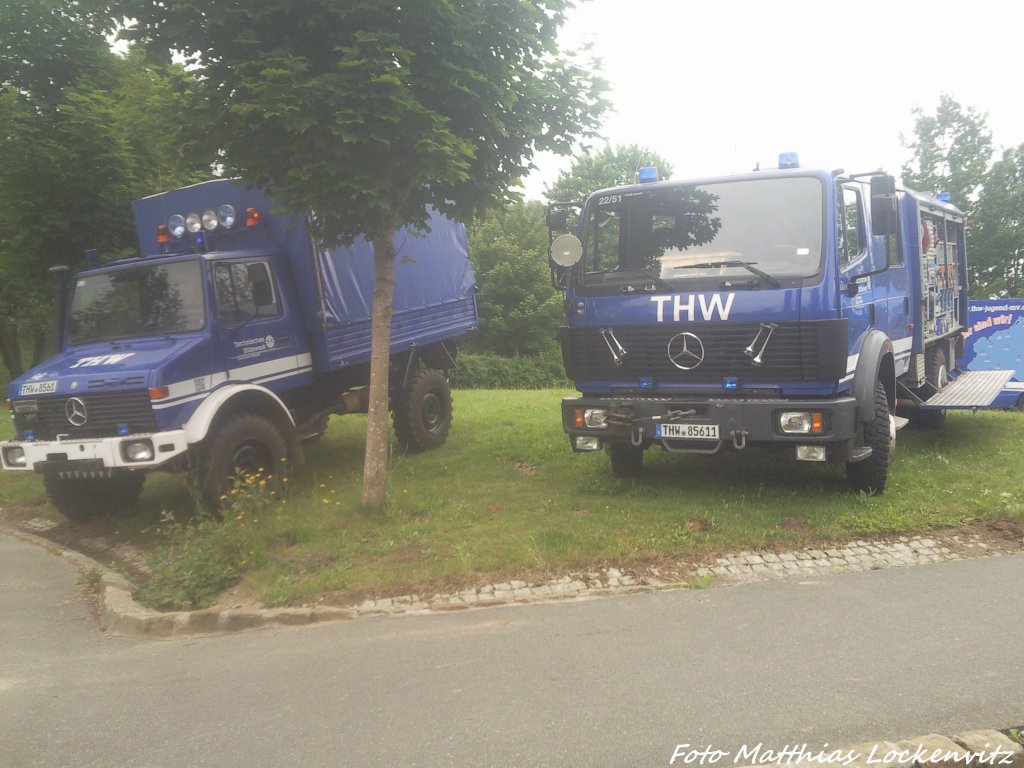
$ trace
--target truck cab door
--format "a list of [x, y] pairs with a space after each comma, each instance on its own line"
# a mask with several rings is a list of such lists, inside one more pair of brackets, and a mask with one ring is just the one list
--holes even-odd
[[295, 384], [291, 377], [299, 372], [300, 334], [286, 311], [268, 259], [248, 259], [214, 262], [213, 277], [217, 319], [221, 328], [223, 358], [226, 363], [226, 376], [229, 381], [244, 381], [262, 385], [274, 391], [287, 389]]
[[837, 191], [838, 204], [837, 217], [842, 316], [849, 320], [849, 352], [856, 355], [859, 350], [860, 340], [870, 328], [886, 330], [888, 326], [888, 281], [884, 279], [884, 274], [866, 274], [876, 271], [872, 241], [880, 238], [870, 238], [862, 184], [842, 184]]

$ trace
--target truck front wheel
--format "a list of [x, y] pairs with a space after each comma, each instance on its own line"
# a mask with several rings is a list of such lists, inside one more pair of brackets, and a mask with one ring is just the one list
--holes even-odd
[[609, 441], [606, 446], [610, 459], [613, 474], [617, 477], [625, 478], [636, 477], [642, 472], [644, 453], [643, 447], [634, 446], [627, 440]]
[[871, 420], [863, 424], [863, 444], [872, 449], [871, 456], [861, 461], [847, 463], [847, 479], [853, 489], [870, 493], [880, 493], [886, 488], [895, 442], [895, 421], [890, 412], [886, 390], [881, 382], [875, 381], [873, 414]]
[[451, 392], [447, 379], [439, 372], [428, 369], [420, 369], [412, 378], [408, 385], [400, 390], [394, 403], [394, 430], [397, 438], [404, 447], [416, 451], [432, 450], [444, 444], [450, 431], [453, 411]]
[[216, 511], [226, 504], [236, 483], [243, 482], [247, 477], [258, 476], [266, 482], [262, 487], [268, 494], [278, 491], [287, 472], [287, 448], [283, 437], [271, 422], [257, 414], [242, 414], [233, 417], [212, 431], [200, 453], [198, 485], [202, 502], [209, 510]]
[[62, 478], [55, 474], [44, 474], [44, 486], [50, 501], [59, 512], [69, 519], [76, 522], [86, 522], [109, 512], [119, 512], [136, 504], [141, 494], [145, 477], [140, 471], [134, 473], [98, 478]]

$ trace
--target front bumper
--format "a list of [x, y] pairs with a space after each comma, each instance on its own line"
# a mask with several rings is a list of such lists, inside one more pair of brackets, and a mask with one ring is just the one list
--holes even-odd
[[[183, 429], [157, 433], [147, 433], [106, 438], [41, 441], [14, 441], [0, 442], [0, 464], [4, 470], [18, 470], [51, 473], [93, 475], [115, 469], [149, 470], [157, 468], [187, 451], [189, 447]], [[152, 459], [132, 460], [130, 446], [146, 442], [152, 446]]]
[[[792, 399], [788, 398], [689, 398], [685, 396], [647, 397], [587, 397], [565, 398], [562, 402], [563, 427], [574, 451], [594, 450], [609, 442], [626, 440], [645, 448], [655, 444], [673, 452], [716, 453], [729, 445], [740, 449], [752, 444], [796, 450], [800, 446], [824, 446], [825, 461], [853, 461], [858, 428], [856, 400], [852, 397]], [[784, 433], [780, 425], [780, 413], [813, 412], [821, 415], [822, 429], [820, 433]], [[694, 433], [707, 432], [702, 426], [717, 427], [717, 437], [700, 439], [666, 439], [658, 436], [656, 426], [671, 423], [694, 425]], [[604, 409], [608, 415], [605, 426], [588, 426], [578, 418], [582, 411]], [[589, 438], [581, 442], [576, 438]]]

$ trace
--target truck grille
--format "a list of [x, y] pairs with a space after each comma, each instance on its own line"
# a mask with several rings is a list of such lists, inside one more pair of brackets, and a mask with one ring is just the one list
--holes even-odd
[[[80, 395], [34, 398], [39, 411], [27, 413], [16, 411], [14, 415], [15, 428], [19, 435], [26, 430], [32, 430], [36, 440], [54, 440], [58, 434], [65, 435], [72, 439], [84, 439], [117, 436], [119, 425], [127, 425], [128, 433], [156, 432], [156, 425], [147, 390], [101, 393], [84, 393]], [[67, 403], [73, 397], [85, 405], [86, 422], [77, 426], [69, 421], [67, 415]]]
[[[759, 350], [765, 338], [764, 333], [756, 345], [755, 340], [762, 328], [758, 323], [725, 324], [692, 326], [612, 326], [611, 331], [626, 352], [620, 365], [616, 363], [600, 328], [562, 328], [560, 338], [567, 374], [575, 381], [611, 381], [652, 377], [660, 384], [668, 383], [691, 384], [708, 383], [719, 385], [724, 376], [737, 376], [745, 383], [764, 383], [802, 381], [834, 381], [846, 375], [847, 320], [779, 323], [763, 351], [762, 364], [757, 366], [745, 351], [752, 343]], [[694, 333], [703, 345], [704, 356], [700, 364], [690, 370], [683, 370], [675, 366], [668, 357], [668, 346], [673, 337], [684, 332]]]

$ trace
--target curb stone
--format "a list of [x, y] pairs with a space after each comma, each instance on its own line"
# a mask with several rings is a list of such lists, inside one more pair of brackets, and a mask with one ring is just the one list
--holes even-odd
[[[293, 608], [271, 608], [223, 605], [195, 611], [160, 612], [141, 605], [132, 598], [133, 586], [127, 579], [87, 556], [29, 532], [5, 526], [3, 530], [65, 558], [83, 572], [101, 571], [100, 627], [113, 634], [144, 637], [189, 637], [285, 626], [296, 626], [374, 616], [393, 616], [443, 612], [561, 600], [576, 600], [661, 590], [733, 585], [767, 580], [876, 569], [1005, 554], [1003, 549], [988, 544], [975, 534], [954, 534], [942, 537], [902, 536], [892, 540], [857, 540], [825, 550], [810, 548], [781, 553], [744, 551], [705, 562], [679, 562], [638, 572], [610, 566], [598, 572], [568, 574], [539, 584], [516, 580], [427, 597], [415, 594], [366, 600], [346, 607], [312, 606]], [[1005, 551], [1024, 551], [1020, 543], [1017, 550], [1006, 546]]]

